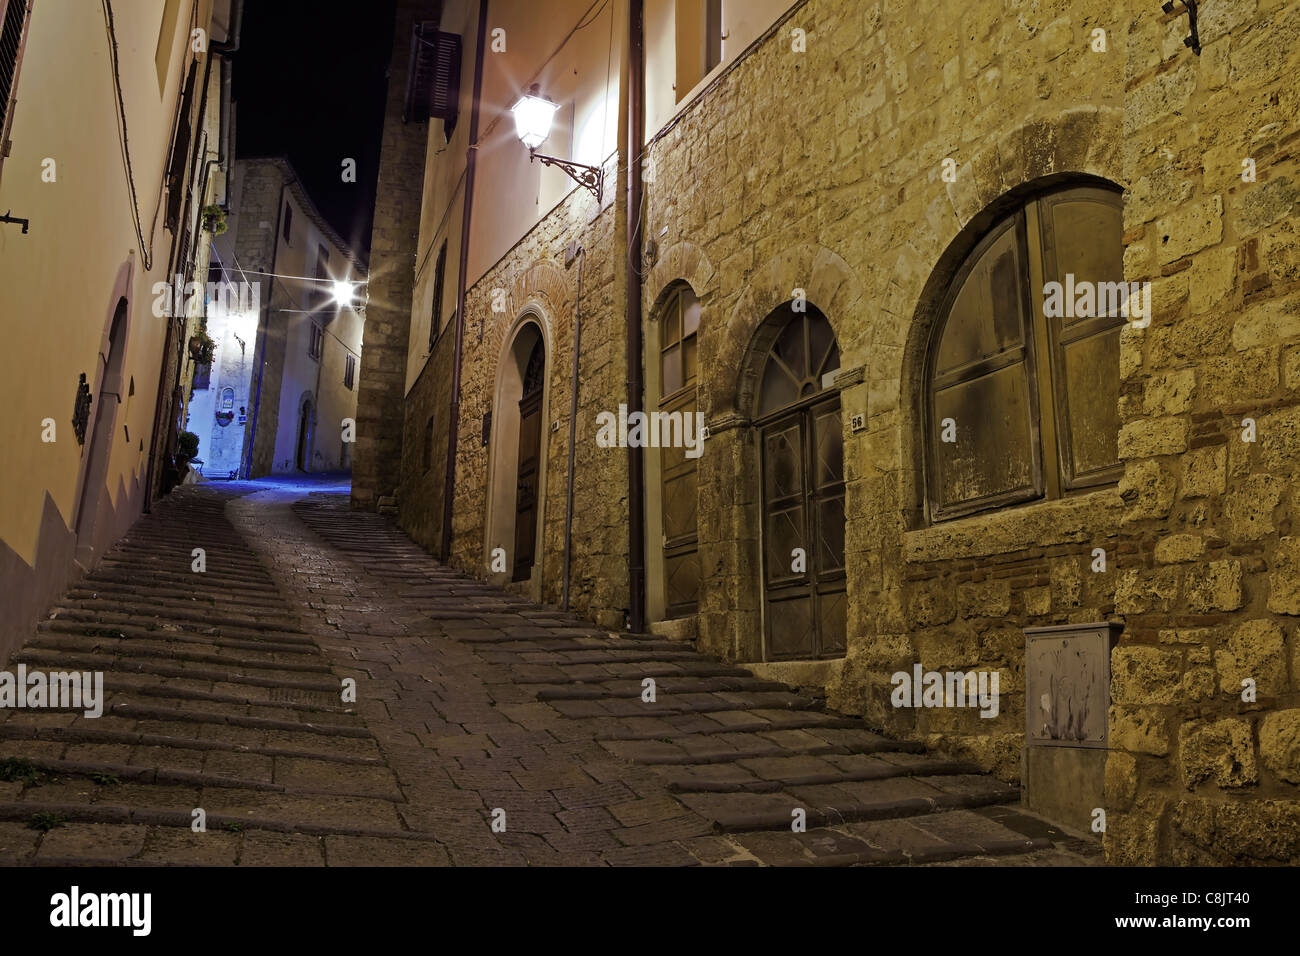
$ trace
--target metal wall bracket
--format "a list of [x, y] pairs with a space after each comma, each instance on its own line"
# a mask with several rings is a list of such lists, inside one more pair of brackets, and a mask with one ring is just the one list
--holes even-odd
[[598, 205], [603, 202], [603, 168], [576, 163], [539, 153], [535, 149], [530, 151], [530, 159], [538, 161], [547, 166], [554, 166], [560, 168], [576, 182], [590, 191], [597, 199]]
[[[1197, 55], [1201, 55], [1201, 48], [1198, 31], [1197, 0], [1180, 0], [1189, 19], [1190, 35], [1184, 38], [1184, 44], [1191, 49]], [[1175, 9], [1175, 3], [1171, 0], [1167, 0], [1162, 5], [1162, 10], [1167, 14], [1172, 14]]]
[[21, 233], [26, 235], [29, 231], [29, 219], [18, 218], [10, 216], [11, 210], [0, 217], [0, 222], [6, 223], [21, 224]]

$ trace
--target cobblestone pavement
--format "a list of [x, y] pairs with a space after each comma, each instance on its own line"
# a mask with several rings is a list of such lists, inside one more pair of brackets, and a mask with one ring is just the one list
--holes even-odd
[[[1018, 791], [960, 764], [877, 735], [860, 722], [824, 711], [818, 702], [670, 641], [616, 635], [441, 566], [402, 534], [390, 518], [349, 512], [345, 485], [318, 482], [206, 485], [178, 490], [141, 521], [97, 570], [71, 590], [6, 669], [103, 671], [108, 702], [101, 718], [60, 710], [0, 709], [0, 862], [38, 864], [365, 865], [1086, 865], [1099, 861], [1095, 843], [1070, 837], [1018, 809]], [[356, 680], [355, 703], [343, 703], [340, 687], [346, 677]], [[193, 548], [205, 548], [206, 572], [191, 571]], [[806, 811], [807, 832], [791, 832], [795, 809]], [[646, 677], [656, 681], [656, 702], [641, 700]], [[207, 830], [192, 828], [201, 808]]]

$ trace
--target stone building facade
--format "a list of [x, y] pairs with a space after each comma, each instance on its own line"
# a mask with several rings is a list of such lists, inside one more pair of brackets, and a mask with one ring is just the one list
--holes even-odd
[[[1290, 0], [1201, 4], [1196, 50], [1185, 13], [1152, 3], [805, 0], [771, 5], [764, 22], [722, 22], [732, 46], [684, 91], [672, 17], [693, 16], [694, 5], [645, 2], [646, 138], [634, 156], [628, 145], [628, 2], [602, 8], [609, 46], [592, 55], [579, 3], [550, 36], [486, 63], [480, 144], [430, 122], [419, 251], [459, 228], [456, 179], [470, 145], [503, 154], [519, 78], [549, 79], [562, 106], [573, 103], [569, 159], [606, 168], [604, 202], [576, 187], [555, 200], [524, 155], [480, 172], [467, 280], [451, 560], [551, 603], [562, 599], [566, 550], [572, 605], [606, 627], [623, 628], [629, 607], [628, 454], [597, 442], [597, 415], [629, 402], [624, 297], [632, 277], [642, 284], [645, 409], [699, 408], [709, 434], [694, 465], [666, 449], [645, 449], [647, 612], [653, 629], [694, 639], [701, 649], [824, 693], [830, 706], [1024, 784], [1028, 799], [1073, 830], [1103, 832], [1109, 861], [1123, 863], [1300, 862], [1300, 514], [1300, 243], [1296, 236], [1300, 129], [1300, 4]], [[441, 537], [454, 343], [455, 279], [431, 305], [437, 276], [416, 256], [398, 498], [404, 527], [432, 549]], [[998, 674], [997, 709], [896, 706], [896, 676], [921, 671]], [[1075, 670], [1047, 665], [1045, 686], [1026, 661], [1036, 628], [1098, 625], [1105, 652]], [[612, 152], [577, 156], [591, 60], [619, 110]], [[1063, 315], [1046, 306], [1050, 282], [1075, 283], [1136, 284], [1131, 307]], [[462, 114], [472, 106], [475, 3], [447, 4], [439, 29], [463, 35]], [[642, 268], [630, 278], [626, 262], [629, 167], [644, 175]], [[575, 317], [581, 312], [571, 541], [565, 535]], [[536, 507], [522, 508], [527, 416], [541, 414]], [[489, 21], [514, 37], [529, 23], [526, 4], [491, 3]], [[1038, 728], [1058, 723], [1057, 704], [1072, 708], [1052, 740], [1070, 745], [1044, 754]], [[529, 404], [530, 359], [541, 342], [540, 414]], [[536, 541], [522, 574], [513, 548]], [[526, 514], [537, 533], [520, 537], [516, 517]], [[1075, 630], [1055, 637], [1073, 655]], [[1083, 691], [1060, 690], [1085, 672]]]
[[192, 402], [188, 424], [200, 437], [200, 456], [214, 456], [215, 467], [204, 474], [216, 478], [229, 477], [232, 470], [240, 477], [347, 470], [351, 466], [354, 437], [360, 384], [364, 317], [360, 298], [351, 306], [341, 306], [332, 299], [332, 282], [347, 281], [364, 290], [366, 265], [322, 216], [286, 158], [244, 158], [235, 162], [231, 178], [229, 229], [216, 242], [212, 278], [238, 293], [231, 302], [210, 302], [209, 323], [217, 343], [215, 372]]

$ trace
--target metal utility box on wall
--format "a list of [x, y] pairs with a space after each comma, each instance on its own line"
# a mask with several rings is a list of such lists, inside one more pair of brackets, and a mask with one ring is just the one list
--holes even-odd
[[1029, 808], [1075, 831], [1090, 832], [1094, 809], [1104, 806], [1104, 785], [1110, 693], [1110, 653], [1122, 628], [1119, 624], [1102, 622], [1026, 628], [1025, 680], [1026, 694], [1025, 802]]

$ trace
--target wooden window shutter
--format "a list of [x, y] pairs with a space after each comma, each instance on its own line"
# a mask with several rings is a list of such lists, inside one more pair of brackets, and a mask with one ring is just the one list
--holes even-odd
[[16, 102], [15, 87], [24, 44], [32, 0], [0, 0], [0, 91], [0, 161], [7, 155], [8, 145], [7, 141], [12, 119], [12, 106]]
[[191, 63], [183, 93], [166, 181], [168, 196], [165, 226], [174, 233], [178, 225], [183, 204], [187, 165], [192, 133], [191, 118], [195, 96], [197, 65], [196, 60]]
[[421, 121], [432, 118], [443, 119], [449, 136], [458, 116], [462, 51], [462, 43], [460, 35], [438, 31], [434, 22], [415, 24], [412, 40], [412, 49], [404, 118], [409, 121]]

